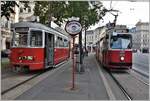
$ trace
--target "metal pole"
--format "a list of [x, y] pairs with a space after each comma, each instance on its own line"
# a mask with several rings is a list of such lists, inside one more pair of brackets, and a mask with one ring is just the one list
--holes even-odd
[[82, 49], [82, 30], [79, 34], [79, 42], [80, 54], [80, 66], [81, 66], [83, 62], [82, 59], [83, 52]]
[[86, 51], [86, 25], [85, 27], [85, 53]]
[[73, 61], [72, 70], [72, 86], [71, 90], [74, 90], [75, 88], [75, 63], [74, 54], [74, 50], [75, 46], [74, 48], [75, 44], [74, 46], [75, 37], [72, 37], [73, 41], [73, 45], [72, 54], [72, 63]]

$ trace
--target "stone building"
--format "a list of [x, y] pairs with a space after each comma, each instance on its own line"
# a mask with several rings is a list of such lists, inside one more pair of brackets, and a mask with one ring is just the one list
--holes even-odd
[[94, 44], [93, 39], [94, 41], [94, 30], [90, 30], [86, 32], [86, 46], [88, 51], [91, 52], [92, 50], [92, 48]]
[[18, 22], [18, 18], [19, 12], [17, 11], [19, 11], [17, 6], [14, 7], [15, 14], [11, 14], [9, 20], [7, 20], [4, 16], [0, 19], [1, 25], [1, 30], [0, 28], [1, 32], [1, 39], [0, 37], [1, 43], [1, 50], [5, 50], [10, 48], [10, 44], [12, 35], [11, 30], [11, 24], [14, 23]]
[[36, 16], [34, 16], [34, 10], [35, 2], [31, 1], [33, 2], [29, 2], [28, 5], [28, 6], [29, 7], [25, 8], [23, 3], [20, 3], [19, 12], [19, 21], [33, 21], [38, 20], [40, 19]]
[[133, 33], [133, 48], [136, 49], [137, 49], [143, 52], [143, 51], [147, 52], [149, 49], [149, 37], [150, 39], [149, 34], [150, 34], [149, 31], [149, 23], [147, 22], [137, 22], [136, 27], [136, 29]]

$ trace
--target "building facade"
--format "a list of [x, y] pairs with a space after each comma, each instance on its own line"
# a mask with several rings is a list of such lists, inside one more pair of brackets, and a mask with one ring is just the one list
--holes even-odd
[[86, 46], [88, 51], [91, 52], [92, 50], [92, 48], [94, 44], [93, 39], [94, 41], [94, 30], [88, 30], [90, 31], [86, 31]]
[[86, 41], [87, 47], [89, 50], [89, 51], [93, 52], [95, 48], [97, 41], [100, 40], [100, 37], [99, 37], [103, 30], [103, 28], [106, 26], [103, 26], [99, 27], [94, 30], [90, 30], [86, 32]]
[[136, 29], [133, 33], [133, 49], [137, 49], [143, 52], [144, 51], [149, 51], [149, 37], [150, 39], [149, 34], [150, 34], [149, 31], [149, 23], [147, 22], [138, 22], [136, 25]]
[[36, 16], [34, 16], [34, 12], [35, 2], [33, 1], [28, 3], [28, 7], [26, 8], [25, 8], [23, 3], [20, 3], [19, 12], [19, 21], [33, 21], [38, 20], [40, 19]]
[[11, 14], [9, 20], [7, 20], [4, 16], [0, 19], [1, 25], [1, 39], [0, 37], [1, 43], [1, 50], [5, 50], [10, 48], [10, 44], [12, 35], [11, 30], [11, 24], [14, 23], [18, 22], [18, 14], [19, 16], [18, 8], [16, 5], [14, 8], [15, 14]]

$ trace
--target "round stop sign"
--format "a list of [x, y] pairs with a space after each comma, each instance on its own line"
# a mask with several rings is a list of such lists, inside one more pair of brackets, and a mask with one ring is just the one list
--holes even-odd
[[73, 21], [75, 20], [67, 22], [66, 26], [65, 27], [66, 32], [70, 34], [72, 36], [79, 34], [81, 32], [82, 28], [81, 24], [77, 21]]

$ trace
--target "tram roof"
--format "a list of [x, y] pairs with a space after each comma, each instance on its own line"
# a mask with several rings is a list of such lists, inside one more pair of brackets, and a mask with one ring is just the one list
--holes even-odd
[[61, 34], [63, 36], [68, 37], [62, 33], [59, 31], [58, 31], [55, 29], [51, 27], [48, 27], [40, 23], [34, 22], [28, 22], [22, 21], [24, 22], [20, 22], [12, 24], [12, 28], [15, 28], [19, 27], [17, 28], [22, 27], [34, 28], [43, 30], [51, 32], [53, 31], [54, 33]]

